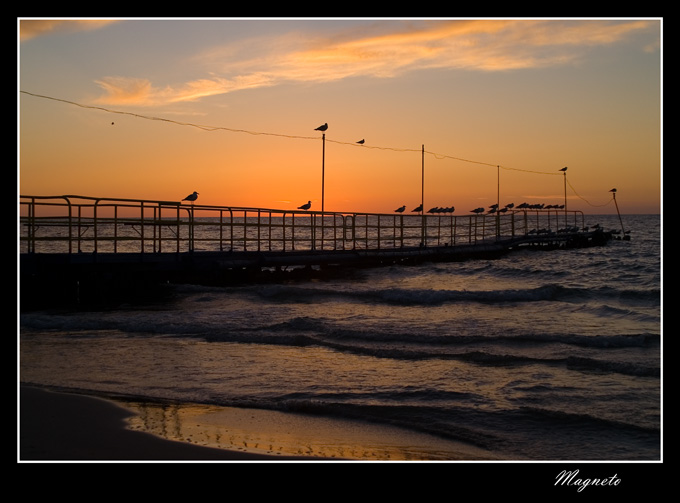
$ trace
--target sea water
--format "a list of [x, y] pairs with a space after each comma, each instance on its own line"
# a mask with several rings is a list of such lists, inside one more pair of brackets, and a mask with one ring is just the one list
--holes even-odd
[[[99, 310], [49, 310], [20, 313], [20, 379], [22, 383], [169, 403], [180, 402], [282, 412], [401, 428], [405, 432], [471, 445], [494, 458], [524, 460], [659, 460], [661, 456], [661, 298], [661, 224], [659, 215], [623, 215], [623, 223], [632, 239], [610, 241], [605, 247], [544, 251], [519, 250], [498, 258], [354, 270], [333, 278], [221, 287], [173, 284], [170, 298], [143, 305], [122, 304]], [[586, 216], [587, 224], [599, 223], [606, 229], [621, 228], [618, 216]]]

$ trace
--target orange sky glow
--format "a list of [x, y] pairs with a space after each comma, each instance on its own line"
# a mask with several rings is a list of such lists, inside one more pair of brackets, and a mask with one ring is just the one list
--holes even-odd
[[[662, 179], [661, 19], [327, 19], [98, 19], [94, 20], [18, 19], [19, 194], [35, 196], [73, 194], [84, 196], [176, 201], [197, 190], [202, 204], [290, 209], [311, 200], [313, 209], [321, 210], [323, 162], [325, 210], [390, 213], [399, 206], [415, 207], [420, 203], [424, 168], [425, 206], [456, 206], [456, 215], [495, 203], [500, 191], [500, 204], [528, 202], [564, 203], [564, 177], [559, 170], [566, 165], [569, 208], [589, 213], [615, 213], [610, 188], [617, 187], [617, 201], [623, 213], [660, 213]], [[328, 122], [324, 143], [315, 127]]]

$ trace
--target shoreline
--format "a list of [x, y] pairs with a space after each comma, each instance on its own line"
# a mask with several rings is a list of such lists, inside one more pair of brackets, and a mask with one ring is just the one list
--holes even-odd
[[311, 459], [301, 457], [268, 455], [206, 447], [178, 441], [166, 440], [149, 433], [131, 430], [126, 427], [126, 421], [135, 414], [110, 400], [87, 395], [59, 392], [21, 385], [20, 390], [18, 427], [18, 461], [224, 461], [298, 461]]
[[239, 461], [275, 462], [432, 461], [499, 461], [496, 455], [468, 445], [388, 426], [275, 411], [236, 408], [194, 404], [172, 404], [133, 400], [129, 401], [21, 385], [19, 391], [19, 412], [18, 461]]

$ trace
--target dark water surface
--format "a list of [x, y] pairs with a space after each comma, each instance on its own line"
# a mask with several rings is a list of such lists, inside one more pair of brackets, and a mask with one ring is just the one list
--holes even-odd
[[[151, 306], [123, 305], [100, 311], [40, 311], [20, 315], [20, 381], [89, 392], [247, 408], [258, 408], [377, 422], [470, 444], [508, 460], [660, 460], [661, 421], [661, 219], [657, 216], [624, 216], [633, 239], [587, 249], [514, 252], [500, 259], [387, 267], [359, 271], [350, 278], [219, 288], [187, 285], [174, 287], [171, 300]], [[616, 216], [592, 216], [586, 220], [612, 230], [620, 225]]]

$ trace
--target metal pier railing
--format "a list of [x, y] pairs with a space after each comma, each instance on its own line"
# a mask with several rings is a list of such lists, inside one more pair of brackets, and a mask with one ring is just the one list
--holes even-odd
[[547, 210], [518, 210], [492, 215], [414, 214], [410, 215], [348, 212], [325, 212], [185, 204], [181, 202], [87, 197], [71, 195], [57, 196], [22, 196], [20, 200], [20, 252], [25, 253], [174, 253], [199, 251], [230, 252], [369, 250], [386, 250], [416, 247], [471, 245], [535, 234], [575, 232], [583, 228], [583, 215], [581, 211]]

